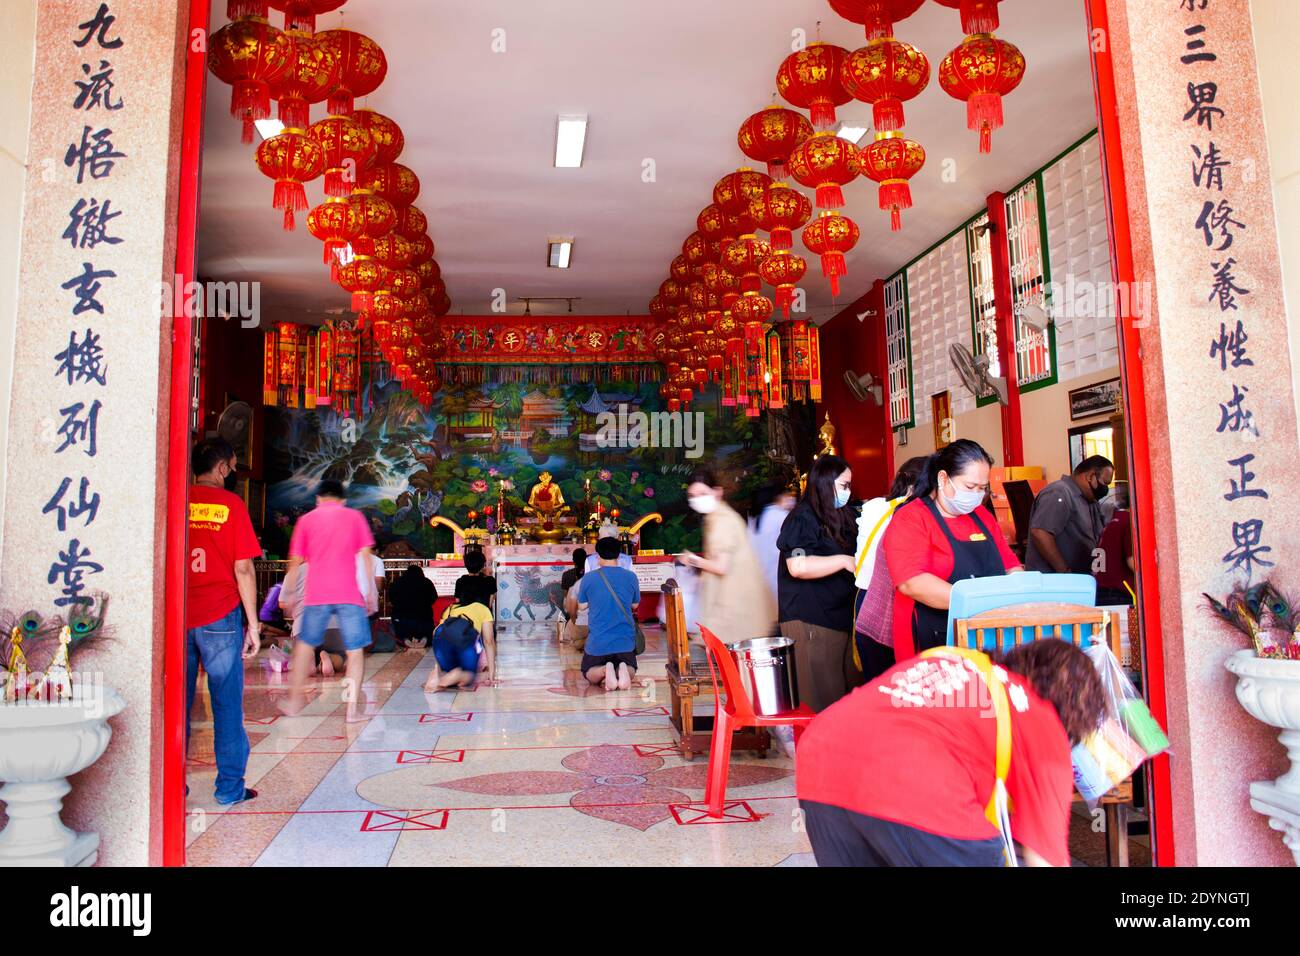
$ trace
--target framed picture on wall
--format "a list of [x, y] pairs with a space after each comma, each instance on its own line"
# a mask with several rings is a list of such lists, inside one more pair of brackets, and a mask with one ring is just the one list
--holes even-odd
[[951, 400], [949, 390], [931, 396], [932, 412], [932, 420], [934, 436], [934, 446], [936, 450], [944, 448], [953, 439], [952, 430]]
[[1122, 392], [1120, 379], [1117, 377], [1069, 391], [1069, 399], [1071, 420], [1080, 420], [1114, 412], [1116, 408], [1117, 402], [1121, 400]]

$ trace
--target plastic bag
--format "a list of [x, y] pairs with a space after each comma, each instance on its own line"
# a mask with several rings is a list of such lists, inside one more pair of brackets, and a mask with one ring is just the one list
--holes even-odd
[[1071, 753], [1076, 788], [1090, 808], [1094, 807], [1103, 795], [1123, 783], [1148, 758], [1146, 752], [1130, 737], [1117, 718], [1107, 717], [1099, 729], [1079, 743]]
[[272, 672], [279, 673], [283, 673], [287, 671], [289, 667], [290, 658], [288, 654], [279, 647], [273, 645], [268, 649], [265, 660], [268, 667]]
[[1108, 697], [1108, 718], [1117, 722], [1116, 730], [1121, 730], [1136, 743], [1147, 757], [1153, 757], [1169, 749], [1169, 742], [1163, 730], [1151, 715], [1146, 703], [1124, 672], [1120, 663], [1105, 643], [1095, 642], [1085, 651], [1096, 667]]

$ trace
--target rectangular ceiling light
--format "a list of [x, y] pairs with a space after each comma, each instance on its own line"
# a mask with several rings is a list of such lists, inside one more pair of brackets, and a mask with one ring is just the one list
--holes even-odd
[[254, 121], [257, 130], [263, 140], [269, 139], [281, 133], [285, 128], [283, 123], [279, 120], [275, 118], [267, 118]]
[[585, 145], [587, 118], [586, 114], [576, 115], [559, 115], [557, 124], [556, 147], [554, 165], [558, 168], [578, 168], [582, 166]]
[[548, 257], [547, 264], [549, 268], [570, 269], [573, 244], [572, 238], [556, 238], [548, 241]]

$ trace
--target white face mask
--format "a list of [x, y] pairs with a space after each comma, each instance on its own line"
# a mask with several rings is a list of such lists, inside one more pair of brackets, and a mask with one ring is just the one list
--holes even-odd
[[715, 511], [718, 503], [718, 499], [712, 495], [702, 495], [688, 498], [688, 504], [691, 509], [700, 514], [709, 514]]
[[940, 490], [941, 503], [948, 512], [957, 515], [963, 515], [971, 513], [983, 503], [985, 496], [985, 492], [979, 489], [971, 490], [960, 490], [949, 478], [948, 483], [954, 490], [954, 494], [951, 498], [947, 496]]

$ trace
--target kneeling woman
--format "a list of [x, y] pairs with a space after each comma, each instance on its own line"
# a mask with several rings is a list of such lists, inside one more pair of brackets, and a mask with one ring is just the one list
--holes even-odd
[[427, 693], [452, 688], [463, 689], [472, 688], [476, 682], [482, 656], [486, 664], [486, 682], [490, 687], [495, 681], [495, 648], [492, 611], [483, 603], [476, 601], [464, 603], [459, 602], [448, 607], [432, 637], [431, 650], [437, 665], [431, 673], [424, 688]]
[[946, 644], [949, 606], [953, 584], [963, 579], [1002, 575], [1023, 570], [992, 512], [982, 506], [988, 491], [991, 457], [978, 443], [960, 438], [930, 457], [913, 487], [913, 499], [896, 510], [886, 530], [883, 545], [890, 574], [895, 586], [893, 629], [895, 658], [899, 663], [928, 648]]
[[1028, 865], [1067, 866], [1073, 779], [1070, 748], [1097, 727], [1106, 707], [1105, 691], [1090, 659], [1074, 645], [1052, 638], [1025, 643], [1003, 656], [985, 678], [952, 648], [903, 662], [821, 713], [801, 736], [796, 759], [797, 791], [816, 861], [820, 866], [997, 866], [1003, 863], [1003, 835], [988, 811], [995, 791], [999, 720], [990, 716], [991, 697], [984, 680], [1001, 685], [1010, 732], [1009, 762], [1005, 777], [1010, 834]]

